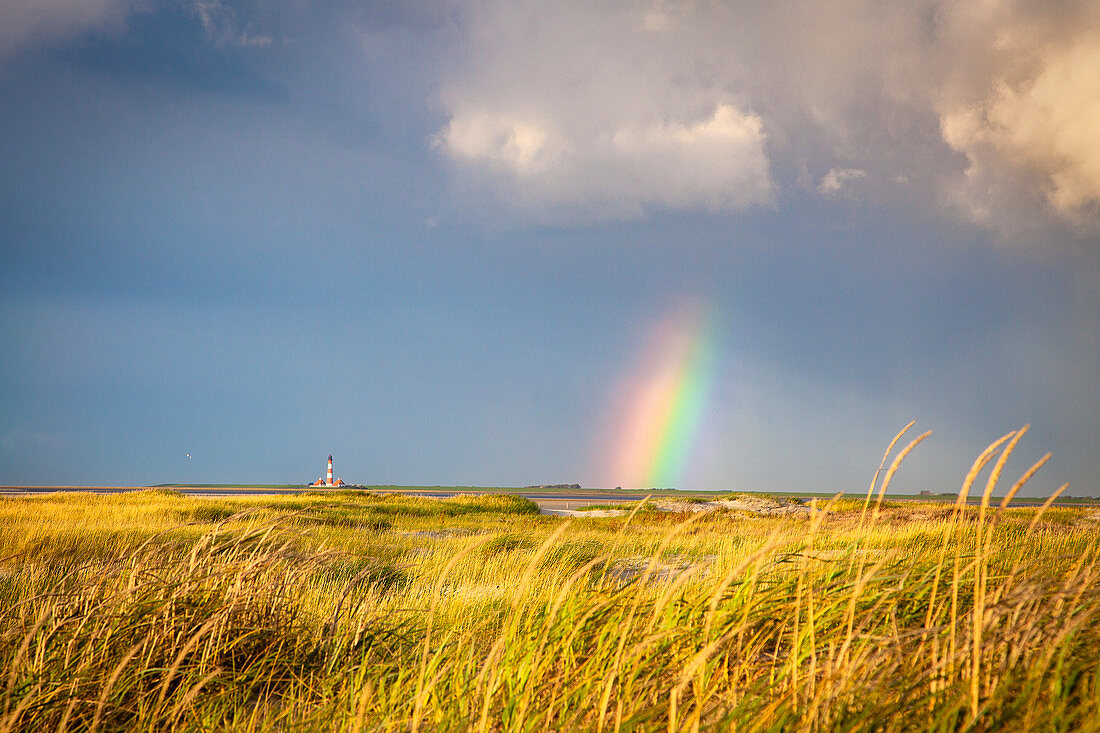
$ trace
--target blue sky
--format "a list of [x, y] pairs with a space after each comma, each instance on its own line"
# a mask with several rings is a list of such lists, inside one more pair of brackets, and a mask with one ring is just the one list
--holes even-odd
[[681, 488], [863, 491], [888, 441], [911, 419], [935, 434], [908, 459], [897, 488], [953, 490], [984, 445], [1027, 422], [1033, 426], [1008, 469], [1019, 473], [1048, 450], [1054, 457], [1028, 490], [1041, 495], [1069, 480], [1073, 494], [1100, 494], [1100, 11], [1091, 3], [956, 2], [620, 3], [329, 3], [120, 0], [49, 0], [0, 10], [0, 484], [128, 484], [179, 482], [306, 482], [318, 477], [330, 452], [343, 479], [361, 483], [519, 485], [566, 482], [608, 487], [627, 483], [607, 459], [624, 425], [624, 384], [645, 371], [645, 346], [656, 325], [686, 303], [706, 304], [716, 348], [705, 412], [676, 482]]

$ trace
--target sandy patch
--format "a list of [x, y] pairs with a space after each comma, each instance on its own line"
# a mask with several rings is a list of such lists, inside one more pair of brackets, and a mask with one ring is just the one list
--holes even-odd
[[[658, 511], [672, 513], [690, 513], [724, 511], [742, 512], [749, 515], [762, 516], [809, 516], [810, 507], [800, 502], [789, 503], [763, 497], [746, 496], [737, 498], [703, 502], [680, 500], [673, 498], [663, 498], [653, 501], [654, 506]], [[608, 509], [581, 510], [555, 507], [544, 507], [541, 513], [562, 516], [585, 518], [615, 517], [628, 515], [635, 505], [631, 502], [628, 508], [616, 508], [611, 504]]]

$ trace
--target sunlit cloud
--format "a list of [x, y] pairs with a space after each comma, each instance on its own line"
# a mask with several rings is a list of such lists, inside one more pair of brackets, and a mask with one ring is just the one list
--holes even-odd
[[552, 204], [565, 204], [601, 217], [629, 218], [640, 214], [646, 206], [715, 210], [734, 209], [770, 202], [772, 189], [760, 118], [720, 104], [711, 115], [701, 120], [629, 124], [610, 130], [593, 130], [590, 135], [568, 137], [548, 124], [481, 112], [456, 114], [436, 138], [436, 144], [455, 160], [487, 166], [507, 182], [507, 191]]
[[474, 112], [454, 116], [435, 139], [435, 144], [442, 147], [457, 158], [485, 162], [520, 177], [534, 175], [550, 166], [552, 153], [548, 144], [549, 132], [535, 123], [483, 112]]
[[1009, 165], [1025, 176], [1025, 183], [1041, 195], [1055, 215], [1082, 224], [1096, 223], [1100, 198], [1100, 96], [1100, 34], [1076, 40], [1071, 45], [1046, 49], [1035, 75], [1013, 85], [998, 78], [986, 98], [943, 115], [942, 126], [945, 140], [955, 149], [966, 154], [969, 162], [965, 187], [961, 192], [977, 219], [995, 216], [999, 188], [1005, 187], [1006, 177], [998, 174], [1000, 166]]
[[[691, 211], [737, 211], [781, 204], [785, 191], [805, 190], [841, 202], [856, 193], [912, 208], [942, 205], [941, 216], [970, 218], [1008, 237], [1024, 214], [1038, 227], [1096, 227], [1100, 183], [1100, 59], [1100, 14], [1087, 3], [957, 2], [876, 3], [869, 0], [829, 0], [825, 2], [753, 3], [485, 3], [457, 14], [458, 54], [442, 73], [440, 100], [447, 117], [434, 142], [451, 162], [456, 188], [486, 194], [525, 213], [632, 219], [655, 207]], [[900, 185], [868, 186], [869, 181], [894, 182]]]
[[833, 168], [825, 175], [817, 187], [818, 192], [825, 194], [835, 194], [839, 193], [850, 186], [852, 182], [862, 179], [866, 177], [866, 171], [856, 168]]

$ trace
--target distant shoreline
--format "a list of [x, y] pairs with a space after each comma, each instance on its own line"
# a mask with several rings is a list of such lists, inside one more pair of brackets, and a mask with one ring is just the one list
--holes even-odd
[[[646, 490], [630, 489], [531, 487], [427, 486], [371, 485], [349, 485], [341, 487], [313, 487], [303, 484], [208, 484], [187, 483], [138, 486], [40, 486], [8, 485], [0, 486], [0, 497], [61, 492], [81, 492], [105, 494], [157, 490], [172, 490], [194, 495], [225, 495], [227, 491], [235, 495], [278, 494], [356, 490], [429, 496], [438, 498], [460, 494], [506, 493], [529, 497], [585, 498], [628, 501], [644, 499], [649, 496], [662, 497], [702, 498], [733, 494], [763, 495], [810, 500], [832, 498], [836, 492], [739, 491], [657, 489]], [[941, 493], [928, 495], [887, 493], [883, 500], [940, 503], [953, 503], [957, 498], [956, 494]], [[1062, 496], [1053, 503], [1059, 506], [1094, 506], [1100, 504], [1100, 499]], [[1015, 497], [1010, 506], [1038, 506], [1049, 497]], [[845, 493], [845, 498], [861, 498], [867, 495], [865, 491]], [[975, 504], [981, 501], [981, 494], [968, 496], [968, 503]], [[1003, 497], [990, 497], [990, 505], [999, 505]]]

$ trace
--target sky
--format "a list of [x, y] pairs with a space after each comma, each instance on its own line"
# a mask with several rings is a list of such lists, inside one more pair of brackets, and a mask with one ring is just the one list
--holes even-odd
[[521, 486], [544, 484], [764, 491], [865, 491], [891, 438], [910, 421], [933, 434], [908, 457], [894, 484], [898, 491], [956, 491], [975, 456], [1004, 433], [1031, 425], [1005, 470], [1009, 482], [1048, 451], [1054, 456], [1023, 492], [1043, 496], [1068, 481], [1070, 495], [1100, 494], [1100, 6], [1091, 1], [982, 0], [472, 1], [0, 0], [0, 484], [306, 483], [322, 475], [330, 452], [344, 481], [367, 484]]

